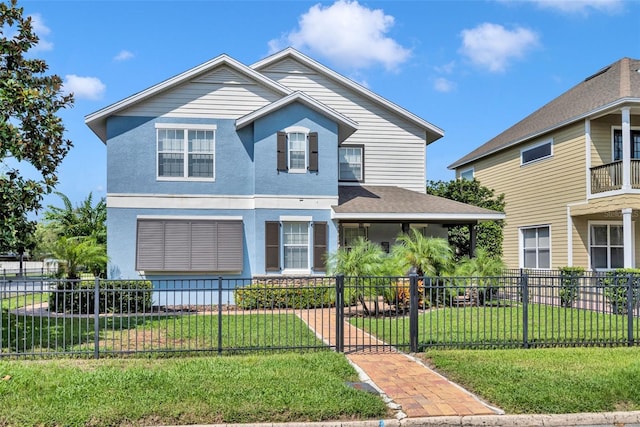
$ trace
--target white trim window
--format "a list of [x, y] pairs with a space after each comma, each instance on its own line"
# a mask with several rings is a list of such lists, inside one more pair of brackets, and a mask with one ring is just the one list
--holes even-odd
[[215, 139], [216, 125], [188, 125], [166, 124], [156, 124], [157, 148], [157, 176], [159, 180], [202, 180], [213, 181], [215, 177]]
[[339, 148], [339, 181], [347, 181], [360, 182], [364, 180], [364, 171], [363, 162], [364, 146], [344, 146]]
[[306, 172], [307, 168], [307, 133], [301, 132], [287, 132], [287, 150], [288, 168], [289, 172]]
[[590, 222], [589, 229], [589, 251], [591, 268], [595, 270], [604, 270], [624, 267], [624, 243], [623, 224], [620, 222], [609, 223], [599, 222]]
[[463, 180], [467, 180], [472, 181], [474, 178], [474, 168], [468, 168], [470, 169], [462, 170], [460, 173], [459, 178]]
[[521, 267], [535, 269], [549, 269], [551, 266], [551, 244], [550, 227], [548, 225], [532, 227], [521, 228]]
[[290, 270], [309, 271], [309, 256], [310, 252], [309, 247], [310, 240], [309, 235], [309, 222], [282, 222], [283, 234], [283, 262], [284, 270]]
[[521, 165], [525, 165], [549, 158], [553, 156], [553, 141], [554, 140], [550, 139], [543, 142], [535, 144], [521, 150]]

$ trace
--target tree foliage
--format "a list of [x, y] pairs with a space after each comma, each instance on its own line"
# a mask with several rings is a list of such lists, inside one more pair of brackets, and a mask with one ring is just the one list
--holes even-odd
[[[460, 179], [449, 181], [429, 181], [426, 188], [427, 194], [435, 195], [464, 203], [500, 212], [505, 212], [504, 194], [496, 195], [493, 189], [482, 186], [477, 179], [470, 180]], [[484, 249], [489, 257], [501, 257], [503, 236], [504, 221], [488, 221], [475, 225], [477, 247]], [[455, 226], [448, 229], [448, 240], [454, 250], [454, 255], [457, 260], [470, 256], [470, 234], [468, 226]]]
[[[16, 0], [0, 3], [0, 168], [0, 252], [21, 250], [30, 243], [29, 239], [35, 231], [35, 222], [28, 219], [28, 214], [40, 209], [43, 195], [52, 191], [58, 180], [56, 172], [59, 165], [73, 144], [62, 136], [65, 129], [57, 113], [60, 109], [73, 106], [73, 95], [62, 95], [62, 81], [58, 75], [45, 75], [48, 67], [44, 60], [26, 58], [25, 54], [38, 43], [38, 38], [32, 29], [31, 17], [24, 17], [22, 8], [17, 7]], [[22, 176], [18, 168], [21, 161], [29, 163], [40, 173], [36, 178]]]
[[91, 237], [95, 239], [98, 244], [106, 244], [106, 216], [107, 214], [105, 198], [101, 198], [94, 206], [92, 193], [90, 193], [85, 200], [81, 202], [78, 206], [74, 207], [68, 197], [62, 193], [56, 192], [63, 202], [63, 207], [49, 205], [44, 215], [44, 223], [54, 232], [57, 237]]

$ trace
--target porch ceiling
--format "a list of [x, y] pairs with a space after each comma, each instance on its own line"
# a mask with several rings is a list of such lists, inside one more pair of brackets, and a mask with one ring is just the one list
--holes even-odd
[[446, 223], [458, 223], [505, 219], [505, 214], [439, 197], [425, 194], [393, 186], [340, 186], [339, 191], [339, 204], [332, 207], [332, 218], [342, 220], [351, 220], [436, 221]]

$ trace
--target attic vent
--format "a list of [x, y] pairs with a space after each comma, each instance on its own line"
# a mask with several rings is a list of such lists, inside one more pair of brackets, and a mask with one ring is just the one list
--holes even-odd
[[588, 77], [584, 80], [585, 82], [590, 80], [608, 71], [611, 67], [609, 66], [600, 70], [594, 74]]

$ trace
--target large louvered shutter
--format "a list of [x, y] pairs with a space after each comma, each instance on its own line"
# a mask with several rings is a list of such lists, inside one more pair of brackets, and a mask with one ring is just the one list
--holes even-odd
[[139, 219], [137, 229], [136, 269], [140, 271], [164, 271], [237, 272], [242, 271], [243, 263], [243, 231], [242, 220], [171, 220]]
[[287, 134], [284, 132], [277, 132], [277, 171], [288, 171], [287, 164]]
[[325, 259], [327, 251], [327, 222], [313, 222], [313, 269], [316, 271], [326, 271], [326, 266]]
[[280, 222], [268, 221], [265, 224], [265, 271], [280, 271]]
[[319, 172], [318, 155], [319, 155], [318, 150], [318, 132], [310, 132], [309, 135], [309, 165], [308, 170], [311, 172]]

